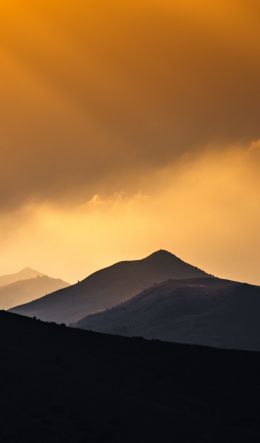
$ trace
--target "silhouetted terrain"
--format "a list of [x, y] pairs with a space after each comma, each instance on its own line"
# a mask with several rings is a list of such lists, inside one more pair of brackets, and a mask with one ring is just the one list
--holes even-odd
[[105, 269], [103, 269], [91, 275], [81, 282], [26, 305], [17, 307], [11, 311], [31, 317], [36, 317], [43, 320], [69, 324], [79, 320], [90, 314], [98, 312], [116, 305], [131, 298], [141, 291], [150, 286], [168, 279], [203, 278], [210, 277], [206, 273], [184, 262], [172, 254], [166, 251], [159, 251], [142, 260], [128, 261], [118, 263]]
[[102, 335], [39, 322], [28, 318], [1, 312], [0, 317], [0, 334], [5, 339], [0, 341], [0, 441], [19, 443], [73, 443], [94, 442], [141, 443], [148, 442], [179, 443], [260, 442], [260, 411], [259, 407], [260, 389], [259, 377], [260, 369], [260, 353], [218, 350], [189, 346]]
[[41, 277], [44, 275], [39, 272], [27, 267], [16, 273], [0, 276], [0, 287], [8, 285], [14, 283], [18, 281], [32, 279], [37, 277]]
[[162, 340], [237, 349], [260, 350], [260, 323], [259, 319], [260, 307], [260, 287], [213, 278], [163, 282], [148, 289], [121, 305], [109, 310], [86, 318], [76, 324], [80, 328], [108, 333], [130, 336], [141, 336], [149, 339], [153, 338]]
[[0, 287], [0, 309], [9, 309], [19, 304], [26, 303], [39, 298], [49, 293], [68, 286], [69, 284], [59, 279], [50, 278], [50, 277], [41, 275], [43, 276], [36, 276], [30, 279], [26, 279], [18, 281], [8, 285]]

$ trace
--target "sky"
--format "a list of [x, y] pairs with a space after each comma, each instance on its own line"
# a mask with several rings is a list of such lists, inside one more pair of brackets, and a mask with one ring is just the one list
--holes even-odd
[[157, 249], [166, 249], [215, 275], [260, 284], [260, 40], [260, 6], [258, 0], [73, 0], [5, 0], [0, 2], [0, 237], [1, 244], [0, 274], [16, 271], [29, 265], [42, 272], [73, 282], [83, 278], [97, 269], [123, 259], [142, 258]]

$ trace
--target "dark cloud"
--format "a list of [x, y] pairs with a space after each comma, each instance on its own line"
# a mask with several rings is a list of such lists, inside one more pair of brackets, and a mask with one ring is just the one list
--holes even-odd
[[260, 66], [259, 4], [252, 0], [225, 1], [213, 2], [211, 11], [205, 2], [186, 0], [182, 2], [98, 0], [94, 2], [79, 0], [73, 2], [66, 0], [15, 1], [1, 6], [0, 33], [2, 48], [1, 56], [0, 115], [1, 145], [0, 180], [0, 206], [5, 209], [35, 199], [85, 199], [94, 194], [137, 190], [142, 182], [142, 177], [152, 169], [167, 165], [186, 152], [192, 153], [208, 144], [242, 143], [259, 138]]

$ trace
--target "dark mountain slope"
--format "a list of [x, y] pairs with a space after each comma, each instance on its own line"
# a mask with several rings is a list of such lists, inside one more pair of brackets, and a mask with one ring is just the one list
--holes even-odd
[[196, 278], [207, 277], [208, 274], [184, 262], [175, 256], [166, 251], [159, 251], [142, 260], [121, 262], [92, 274], [88, 278], [77, 284], [26, 305], [15, 308], [12, 312], [32, 317], [36, 317], [46, 321], [54, 321], [58, 323], [71, 323], [80, 319], [87, 315], [107, 309], [129, 299], [141, 291], [155, 283], [161, 282], [170, 278], [173, 279]]
[[141, 336], [149, 339], [154, 338], [162, 340], [237, 349], [260, 350], [260, 287], [217, 279], [192, 279], [194, 280], [168, 281], [144, 291], [129, 301], [113, 309], [85, 318], [76, 324], [79, 328], [129, 336]]
[[260, 353], [228, 351], [196, 347], [101, 335], [48, 324], [7, 313], [0, 313], [0, 356], [0, 441], [16, 443], [81, 443], [85, 442], [150, 443], [179, 443], [260, 442], [260, 409], [259, 405], [260, 391], [259, 377], [260, 369]]
[[49, 293], [65, 287], [69, 286], [69, 284], [59, 279], [51, 278], [47, 276], [36, 276], [36, 277], [15, 282], [6, 286], [0, 287], [0, 309], [9, 309], [19, 304], [26, 303], [39, 298]]

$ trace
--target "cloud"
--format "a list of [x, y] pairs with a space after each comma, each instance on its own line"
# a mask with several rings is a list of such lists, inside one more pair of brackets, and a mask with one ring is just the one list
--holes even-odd
[[3, 2], [0, 7], [1, 50], [0, 121], [1, 140], [0, 185], [0, 210], [7, 211], [32, 202], [56, 202], [60, 204], [83, 203], [96, 195], [112, 195], [123, 192], [129, 195], [147, 191], [146, 184], [151, 182], [148, 177], [188, 156], [199, 155], [204, 147], [213, 144], [223, 151], [223, 146], [237, 143], [244, 147], [248, 142], [259, 138], [260, 66], [259, 54], [260, 40], [258, 25], [260, 12], [258, 2], [250, 0], [212, 2], [209, 9], [209, 3], [201, 0], [165, 1], [138, 1], [99, 0], [95, 2], [78, 0], [72, 4], [69, 0], [23, 1], [15, 0], [11, 3]]
[[75, 205], [75, 201], [60, 206], [55, 202], [44, 202], [30, 203], [0, 218], [0, 240], [4, 252], [0, 259], [0, 269], [4, 272], [13, 272], [14, 262], [17, 269], [26, 265], [33, 266], [43, 272], [72, 281], [76, 281], [99, 268], [123, 259], [133, 259], [144, 256], [157, 249], [162, 248], [168, 249], [190, 262], [218, 276], [260, 284], [259, 275], [259, 252], [260, 248], [259, 227], [260, 213], [259, 198], [260, 178], [259, 174], [260, 158], [260, 142], [255, 142], [245, 147], [237, 145], [207, 148], [196, 156], [186, 158], [155, 171], [142, 183], [147, 192], [127, 194], [123, 193], [94, 195], [82, 204]]

